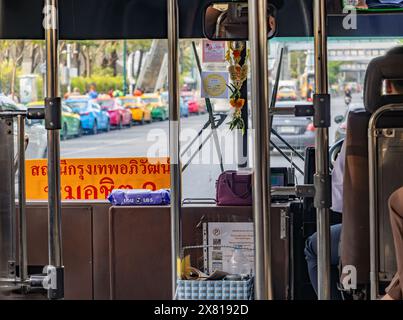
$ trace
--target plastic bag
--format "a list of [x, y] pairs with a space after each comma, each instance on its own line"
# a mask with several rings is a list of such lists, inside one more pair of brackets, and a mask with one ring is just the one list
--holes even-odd
[[118, 189], [113, 191], [108, 197], [108, 199], [112, 205], [117, 206], [142, 206], [165, 205], [170, 205], [170, 191], [165, 189], [154, 191], [142, 189], [126, 190], [122, 190]]

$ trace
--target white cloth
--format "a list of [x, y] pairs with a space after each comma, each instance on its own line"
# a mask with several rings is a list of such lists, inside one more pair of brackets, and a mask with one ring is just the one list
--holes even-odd
[[342, 147], [338, 156], [334, 164], [334, 168], [332, 174], [332, 210], [336, 212], [343, 213], [343, 190], [344, 172], [345, 168], [346, 150], [345, 143], [343, 143]]

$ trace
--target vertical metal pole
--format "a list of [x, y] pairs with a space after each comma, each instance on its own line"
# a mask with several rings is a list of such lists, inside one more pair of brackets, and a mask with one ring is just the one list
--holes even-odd
[[168, 26], [168, 75], [169, 97], [169, 120], [170, 124], [169, 143], [171, 178], [171, 244], [172, 266], [172, 296], [175, 297], [176, 291], [176, 284], [178, 273], [177, 263], [180, 258], [181, 242], [181, 229], [182, 225], [181, 216], [181, 200], [182, 196], [181, 191], [182, 186], [181, 175], [180, 152], [179, 133], [180, 135], [180, 115], [179, 92], [179, 65], [178, 61], [179, 43], [178, 5], [177, 0], [167, 0]]
[[377, 171], [378, 165], [378, 157], [377, 153], [378, 145], [377, 132], [376, 127], [377, 121], [383, 109], [383, 108], [372, 115], [369, 124], [368, 134], [369, 178], [369, 198], [370, 220], [370, 294], [371, 300], [377, 300], [379, 296], [379, 228], [377, 211], [378, 213], [378, 197], [377, 199], [378, 179]]
[[126, 97], [127, 94], [127, 42], [126, 38], [123, 42], [123, 92]]
[[[244, 122], [245, 126], [245, 134], [243, 135], [238, 132], [237, 136], [238, 144], [237, 142], [238, 148], [238, 168], [248, 168], [248, 143], [249, 121], [249, 112], [248, 97], [247, 99], [248, 93], [248, 81], [246, 80], [243, 84], [241, 89], [241, 93], [242, 97], [246, 97], [245, 104], [241, 111], [242, 113], [242, 118]], [[244, 44], [245, 50], [242, 51], [241, 56], [243, 63], [247, 63], [246, 59], [247, 53], [247, 44], [245, 41]]]
[[19, 216], [19, 259], [20, 279], [23, 284], [28, 278], [27, 263], [27, 256], [26, 213], [26, 196], [25, 192], [26, 188], [25, 175], [25, 119], [22, 115], [17, 117], [18, 137], [18, 163], [19, 177], [18, 190], [19, 208], [18, 212]]
[[66, 48], [67, 56], [67, 75], [68, 85], [67, 92], [71, 93], [72, 92], [71, 83], [71, 62], [72, 46], [71, 44], [67, 44], [67, 50]]
[[[61, 202], [60, 152], [60, 130], [56, 129], [48, 129], [48, 210], [49, 250], [49, 265], [58, 268], [63, 268], [62, 255], [61, 220]], [[59, 97], [58, 47], [58, 0], [45, 0], [45, 15], [46, 53], [46, 77], [47, 99], [54, 99]], [[52, 101], [49, 107], [52, 108]]]
[[16, 260], [15, 214], [15, 182], [14, 159], [14, 132], [13, 134], [14, 125], [13, 118], [9, 117], [4, 117], [0, 115], [0, 175], [1, 179], [0, 188], [0, 292], [8, 287], [8, 284], [4, 284], [1, 280], [15, 280]]
[[251, 56], [251, 86], [253, 113], [254, 139], [254, 182], [253, 205], [255, 236], [255, 296], [257, 300], [272, 299], [271, 254], [269, 231], [270, 221], [270, 205], [271, 201], [270, 192], [270, 151], [269, 146], [270, 142], [269, 97], [268, 60], [267, 14], [267, 0], [248, 0], [249, 14], [249, 33]]
[[[330, 224], [329, 220], [330, 204], [326, 204], [326, 199], [319, 199], [315, 205], [317, 209], [318, 255], [318, 296], [319, 300], [330, 300]], [[315, 0], [314, 5], [314, 24], [315, 46], [315, 75], [316, 95], [323, 95], [328, 94], [327, 55], [327, 35], [326, 24], [327, 18], [326, 1], [320, 0]], [[326, 188], [326, 184], [324, 180], [329, 179], [329, 129], [324, 127], [316, 128], [316, 177], [321, 182], [321, 186]], [[323, 194], [327, 191], [320, 190], [317, 185], [317, 193]]]

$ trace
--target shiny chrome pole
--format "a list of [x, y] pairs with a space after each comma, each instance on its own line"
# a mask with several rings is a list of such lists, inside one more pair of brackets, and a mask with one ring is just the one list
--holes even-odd
[[271, 255], [269, 227], [270, 225], [270, 205], [271, 201], [270, 190], [271, 186], [270, 175], [270, 136], [269, 97], [268, 62], [267, 12], [267, 0], [248, 0], [249, 20], [249, 34], [251, 57], [251, 87], [253, 118], [254, 140], [254, 181], [253, 206], [255, 237], [255, 298], [259, 300], [268, 299], [272, 299]]
[[182, 196], [181, 191], [182, 187], [180, 155], [180, 145], [179, 141], [180, 127], [179, 81], [179, 63], [178, 59], [179, 45], [179, 26], [178, 22], [179, 12], [177, 0], [167, 0], [168, 24], [168, 76], [169, 98], [169, 121], [170, 125], [169, 144], [171, 179], [171, 241], [172, 271], [172, 295], [175, 299], [176, 291], [176, 286], [178, 274], [178, 267], [177, 263], [180, 259], [181, 245], [181, 229], [182, 225], [181, 216], [181, 201]]
[[[329, 216], [331, 203], [323, 196], [330, 192], [329, 151], [329, 131], [328, 127], [318, 127], [316, 130], [316, 173], [315, 177], [317, 182], [315, 186], [317, 195], [319, 195], [315, 200], [315, 207], [317, 208], [318, 258], [318, 296], [319, 300], [328, 300], [331, 298], [330, 291], [330, 225]], [[315, 47], [315, 82], [317, 95], [324, 95], [328, 94], [327, 55], [327, 35], [326, 22], [327, 18], [326, 1], [320, 0], [315, 0], [314, 5], [314, 25]]]
[[370, 221], [370, 297], [372, 301], [378, 299], [379, 293], [378, 287], [379, 285], [379, 240], [378, 231], [379, 231], [377, 210], [378, 208], [377, 189], [378, 181], [377, 170], [378, 164], [377, 153], [377, 139], [376, 124], [380, 114], [384, 112], [382, 108], [372, 115], [369, 124], [368, 136], [369, 176], [369, 199]]
[[[48, 209], [49, 265], [58, 268], [63, 268], [62, 253], [61, 222], [61, 203], [60, 150], [60, 129], [50, 129], [48, 126], [52, 127], [55, 124], [46, 119], [48, 132]], [[46, 108], [56, 108], [56, 100], [59, 96], [58, 47], [58, 0], [45, 0], [45, 18], [44, 25], [45, 29], [46, 51], [46, 67], [47, 65], [46, 76], [47, 100], [50, 101]], [[46, 110], [49, 114], [53, 114], [52, 110]]]
[[26, 194], [25, 165], [25, 117], [21, 116], [17, 116], [18, 148], [18, 169], [19, 173], [18, 194], [19, 205], [18, 214], [19, 222], [18, 227], [19, 233], [19, 258], [20, 280], [23, 284], [28, 279], [27, 262], [27, 241], [26, 214]]

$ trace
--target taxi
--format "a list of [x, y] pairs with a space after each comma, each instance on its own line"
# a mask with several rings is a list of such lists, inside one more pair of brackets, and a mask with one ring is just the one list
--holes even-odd
[[[61, 139], [64, 140], [70, 137], [78, 137], [82, 135], [83, 131], [81, 126], [81, 122], [80, 115], [76, 113], [69, 107], [63, 103], [62, 106], [62, 130], [60, 131]], [[44, 107], [44, 101], [35, 101], [37, 102], [32, 102], [27, 105], [29, 107]]]
[[125, 96], [123, 97], [119, 97], [118, 99], [121, 105], [123, 106], [131, 111], [132, 117], [133, 122], [138, 122], [136, 123], [144, 124], [145, 122], [150, 123], [154, 120], [153, 119], [151, 115], [151, 110], [152, 108], [143, 102], [141, 98], [136, 96]]
[[168, 119], [169, 115], [168, 107], [167, 103], [165, 103], [161, 95], [157, 94], [142, 94], [141, 98], [143, 102], [144, 103], [151, 108], [151, 116], [153, 120], [158, 120], [163, 121]]

